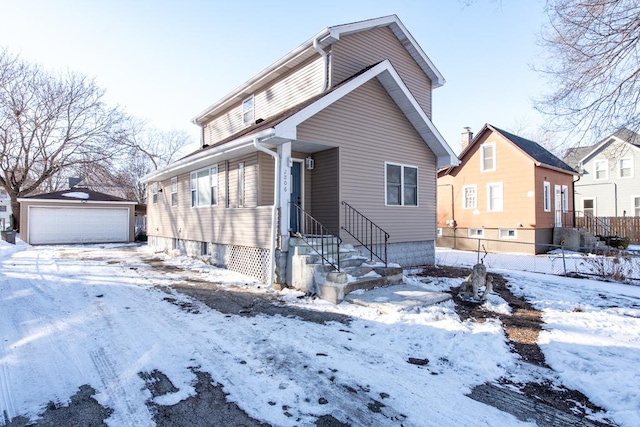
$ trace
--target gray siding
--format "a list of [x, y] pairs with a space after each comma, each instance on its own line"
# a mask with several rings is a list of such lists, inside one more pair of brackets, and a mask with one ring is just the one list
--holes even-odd
[[[266, 119], [299, 103], [318, 93], [321, 88], [323, 68], [323, 60], [319, 54], [312, 57], [312, 59], [302, 64], [254, 93], [254, 119]], [[239, 131], [245, 127], [242, 121], [242, 101], [253, 94], [239, 94], [237, 104], [220, 114], [205, 125], [205, 143], [211, 145]]]
[[314, 154], [315, 163], [315, 167], [311, 174], [311, 192], [313, 195], [310, 211], [312, 215], [326, 227], [333, 232], [338, 233], [340, 229], [339, 217], [340, 213], [339, 186], [338, 158], [339, 150], [336, 148]]
[[388, 27], [383, 27], [341, 37], [341, 39], [332, 46], [332, 59], [331, 72], [332, 86], [340, 82], [369, 66], [386, 59], [390, 61], [400, 76], [429, 118], [431, 118], [431, 95], [432, 85], [429, 79]]
[[[373, 79], [308, 120], [298, 127], [298, 137], [305, 140], [325, 142], [340, 146], [339, 165], [338, 173], [340, 180], [338, 200], [346, 201], [368, 217], [391, 235], [391, 242], [402, 242], [435, 240], [436, 198], [436, 158], [378, 81]], [[418, 206], [385, 206], [385, 161], [418, 167]]]
[[[583, 211], [583, 199], [595, 199], [596, 216], [623, 216], [626, 212], [626, 216], [634, 216], [633, 202], [635, 197], [640, 197], [640, 148], [627, 143], [617, 141], [606, 147], [588, 160], [584, 165], [584, 173], [575, 184], [576, 211]], [[619, 163], [621, 159], [631, 159], [632, 165], [632, 177], [619, 178]], [[607, 161], [608, 167], [608, 175], [606, 179], [595, 180], [595, 163], [601, 160]]]
[[[153, 204], [150, 191], [148, 197], [148, 235], [186, 240], [265, 248], [269, 248], [271, 217], [271, 206], [258, 206], [258, 153], [218, 164], [218, 205], [191, 208], [190, 173], [178, 175], [178, 206], [171, 206], [170, 179], [159, 183], [163, 191], [158, 194], [158, 202]], [[238, 207], [238, 162], [245, 162], [245, 207]]]

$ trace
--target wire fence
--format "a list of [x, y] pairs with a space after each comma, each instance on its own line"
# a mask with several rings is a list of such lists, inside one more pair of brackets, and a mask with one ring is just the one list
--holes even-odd
[[449, 248], [439, 242], [436, 255], [438, 265], [443, 265], [461, 267], [471, 267], [478, 263], [482, 263], [489, 268], [533, 272], [537, 273], [578, 277], [587, 277], [632, 284], [640, 284], [640, 251], [636, 250], [617, 249], [607, 246], [602, 246], [594, 248], [573, 248], [569, 250], [562, 246], [556, 245], [511, 241], [505, 246], [504, 240], [499, 240], [464, 238], [457, 238], [462, 241], [456, 247], [463, 247], [467, 250]]

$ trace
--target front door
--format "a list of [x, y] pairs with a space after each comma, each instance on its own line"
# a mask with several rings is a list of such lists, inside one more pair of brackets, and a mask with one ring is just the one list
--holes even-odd
[[291, 233], [296, 233], [301, 231], [300, 228], [301, 221], [300, 212], [296, 207], [296, 205], [302, 208], [302, 201], [301, 197], [302, 187], [302, 175], [301, 162], [294, 161], [291, 167], [291, 181], [290, 226]]
[[555, 198], [554, 196], [555, 219], [555, 227], [562, 227], [562, 202], [563, 204], [562, 197], [562, 191], [560, 185], [555, 185], [554, 188]]

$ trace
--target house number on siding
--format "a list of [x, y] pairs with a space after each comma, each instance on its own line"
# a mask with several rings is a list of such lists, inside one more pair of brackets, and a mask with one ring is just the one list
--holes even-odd
[[289, 192], [289, 186], [288, 188], [289, 180], [289, 172], [285, 170], [284, 172], [283, 170], [283, 189], [285, 193]]

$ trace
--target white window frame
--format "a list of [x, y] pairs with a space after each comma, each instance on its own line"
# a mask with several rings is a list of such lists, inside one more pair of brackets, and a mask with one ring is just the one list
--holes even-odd
[[[486, 143], [481, 145], [480, 149], [481, 153], [480, 160], [480, 168], [481, 172], [490, 172], [496, 170], [496, 165], [497, 161], [496, 157], [496, 146], [495, 142]], [[484, 149], [491, 148], [493, 155], [492, 162], [492, 166], [488, 168], [485, 168], [485, 160], [486, 154]]]
[[551, 212], [551, 186], [550, 182], [544, 180], [543, 185], [543, 210], [546, 212]]
[[242, 117], [243, 125], [253, 124], [255, 116], [255, 98], [253, 94], [242, 101]]
[[[462, 208], [465, 209], [477, 209], [477, 199], [478, 197], [477, 186], [476, 184], [473, 184], [469, 185], [464, 185], [462, 188]], [[473, 189], [473, 202], [471, 205], [467, 205], [467, 190], [469, 189]]]
[[[502, 212], [504, 208], [504, 199], [503, 182], [495, 182], [493, 183], [488, 183], [486, 188], [487, 192], [487, 212]], [[492, 188], [499, 189], [499, 193], [500, 195], [499, 200], [501, 205], [498, 207], [492, 205]]]
[[569, 200], [568, 185], [563, 185], [561, 186], [562, 196], [562, 209], [565, 214], [569, 211]]
[[237, 178], [238, 188], [237, 187], [238, 195], [238, 207], [245, 207], [246, 200], [245, 197], [245, 162], [238, 162], [238, 174]]
[[[600, 159], [602, 160], [598, 160], [594, 161], [594, 181], [601, 181], [608, 180], [609, 175], [608, 166], [608, 160], [604, 159]], [[599, 178], [598, 173], [599, 171], [603, 171], [604, 173], [604, 177]], [[599, 169], [597, 165], [604, 165], [604, 169]]]
[[592, 203], [593, 207], [591, 209], [593, 210], [592, 214], [595, 218], [597, 210], [596, 212], [597, 207], [596, 204], [597, 201], [595, 197], [585, 197], [587, 198], [582, 198], [581, 203], [581, 208], [584, 216], [585, 207], [584, 209], [584, 202], [588, 200], [592, 201]]
[[172, 177], [170, 186], [171, 192], [171, 206], [177, 206], [178, 204], [178, 195], [177, 197], [178, 189], [178, 178], [176, 177]]
[[443, 235], [443, 231], [442, 227], [437, 227], [436, 230], [436, 236], [438, 237], [442, 237]]
[[[517, 229], [513, 228], [508, 229], [506, 228], [503, 228], [499, 229], [499, 238], [502, 239], [516, 239], [517, 237]], [[508, 234], [513, 233], [512, 237]]]
[[636, 200], [640, 201], [640, 196], [632, 196], [631, 204], [632, 208], [633, 216], [640, 216], [640, 203], [638, 207], [636, 207]]
[[[384, 182], [385, 206], [394, 206], [417, 207], [419, 206], [419, 171], [417, 166], [407, 165], [390, 162], [384, 162]], [[388, 185], [389, 187], [387, 172], [389, 166], [395, 166], [400, 167], [400, 199], [399, 204], [390, 204], [388, 198]], [[414, 204], [407, 204], [405, 200], [405, 169], [408, 168], [415, 169], [416, 174], [415, 195], [416, 200]]]
[[471, 238], [477, 238], [479, 239], [484, 237], [484, 229], [482, 228], [469, 228], [467, 231], [468, 237]]
[[[218, 202], [218, 196], [217, 192], [218, 182], [218, 166], [216, 165], [210, 167], [190, 172], [190, 190], [191, 208], [200, 208], [210, 206], [216, 206]], [[208, 192], [210, 198], [207, 204], [204, 200], [202, 204], [199, 195], [203, 189], [198, 188], [200, 181], [198, 180], [200, 173], [207, 171], [208, 181], [204, 184]]]
[[154, 204], [156, 204], [158, 201], [158, 191], [159, 193], [158, 186], [158, 182], [153, 182], [151, 186], [152, 202]]
[[[633, 157], [627, 157], [619, 159], [618, 164], [618, 178], [621, 179], [629, 179], [634, 177], [634, 161]], [[622, 162], [625, 161], [629, 161], [630, 163], [629, 167], [624, 169], [629, 169], [629, 176], [622, 176]]]

